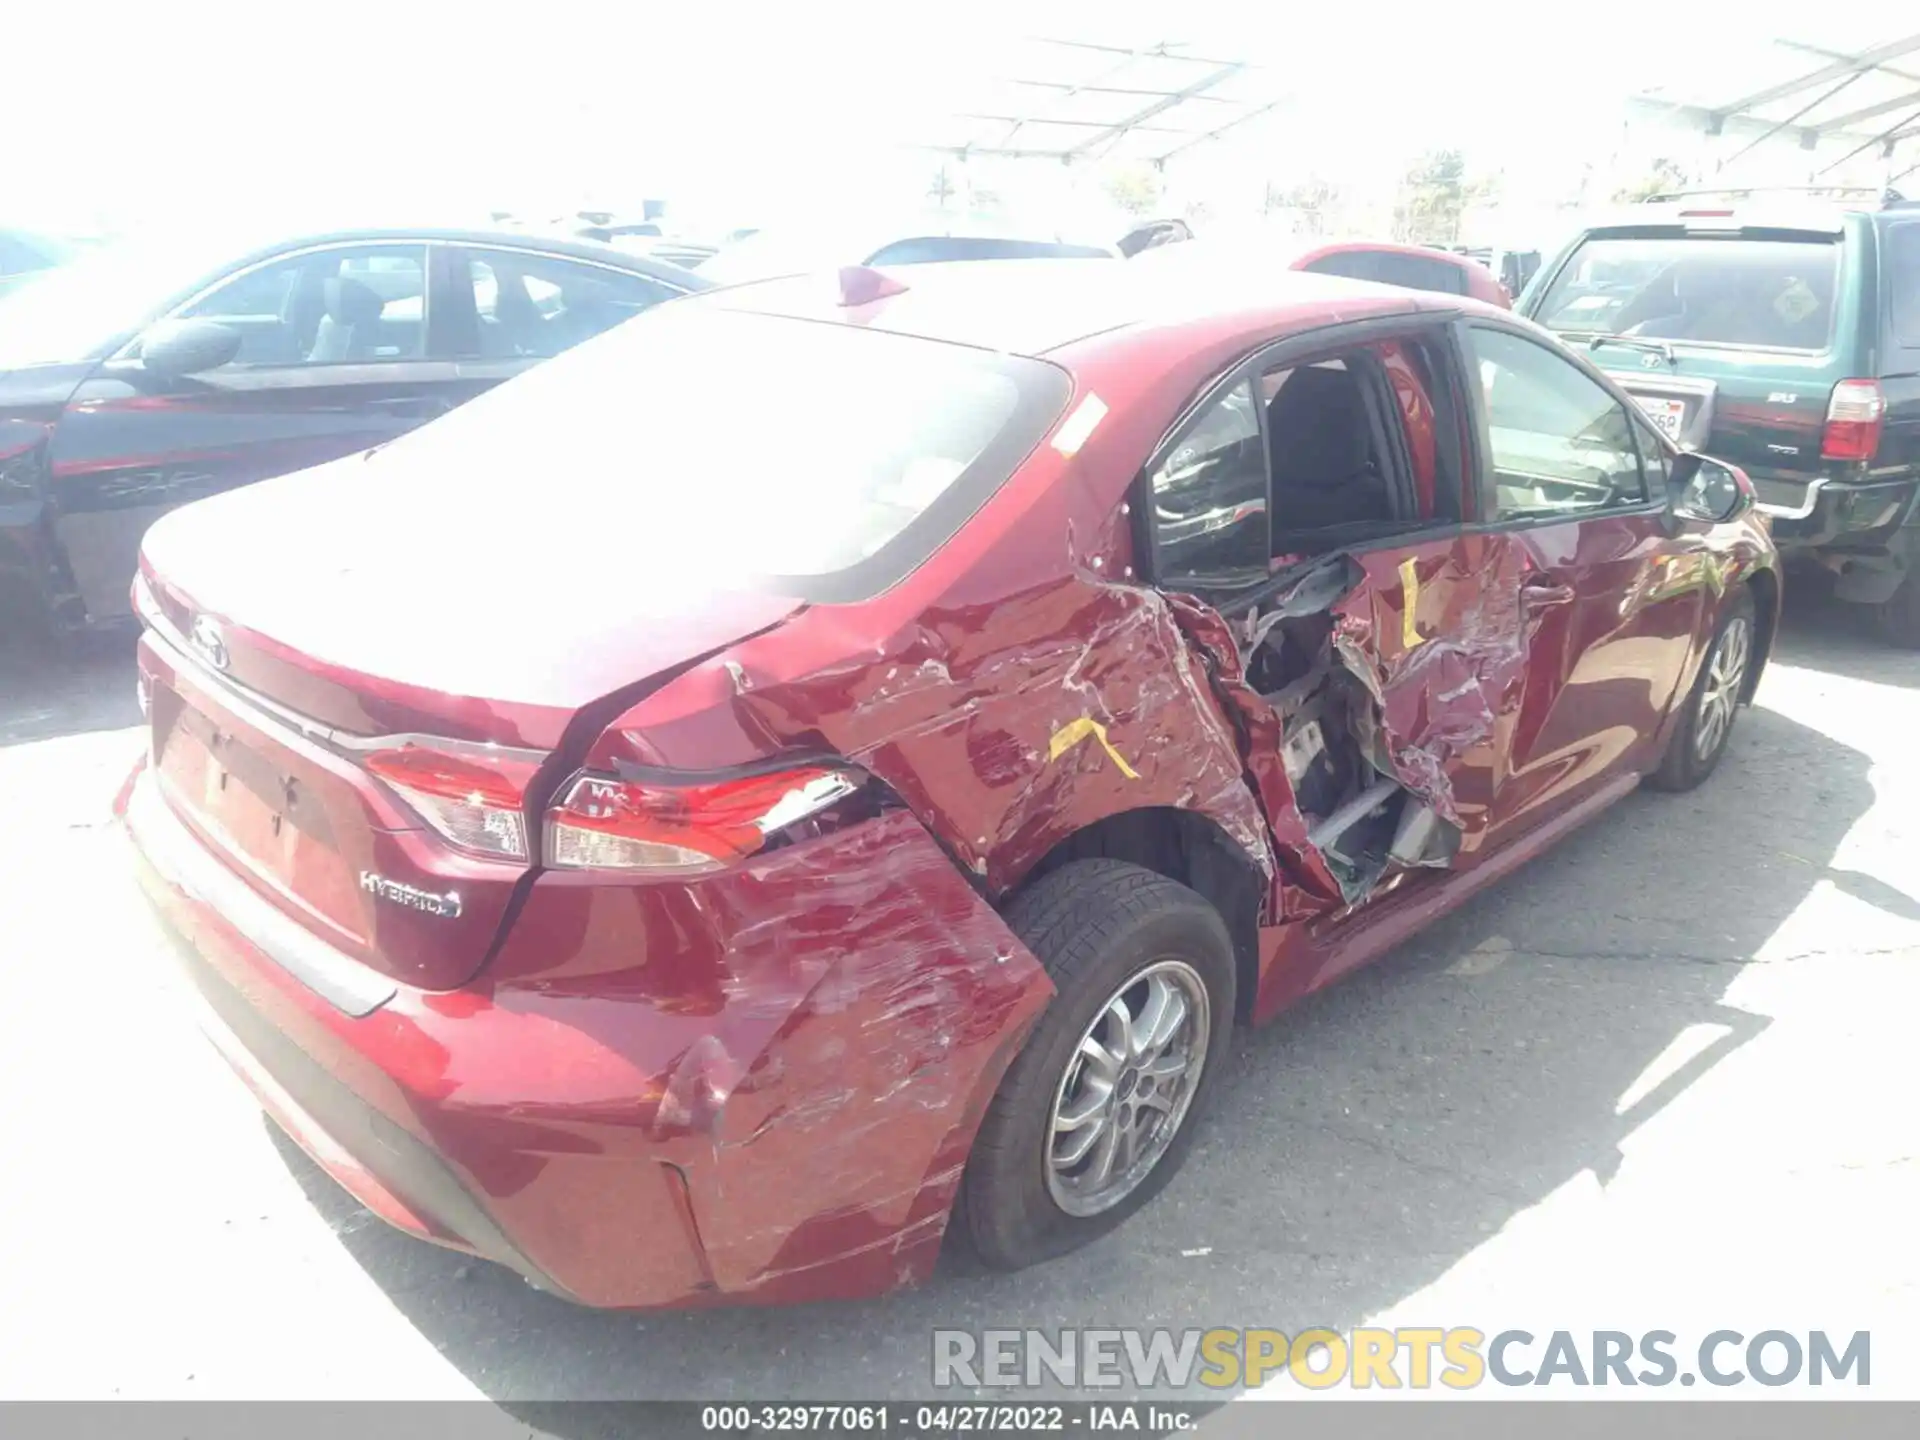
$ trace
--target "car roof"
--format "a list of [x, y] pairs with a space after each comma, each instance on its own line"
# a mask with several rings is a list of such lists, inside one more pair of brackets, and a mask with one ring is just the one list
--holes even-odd
[[333, 245], [389, 241], [436, 242], [526, 250], [587, 261], [656, 279], [685, 291], [709, 288], [712, 283], [683, 268], [596, 241], [498, 225], [468, 225], [442, 217], [382, 214], [365, 217], [330, 215], [326, 224], [302, 224], [299, 213], [264, 215], [217, 215], [191, 226], [140, 226], [114, 238], [107, 248], [136, 250], [164, 256], [188, 288], [196, 289], [233, 270], [258, 263], [284, 251]]
[[1457, 296], [1424, 293], [1357, 280], [1293, 271], [1278, 265], [1223, 267], [1202, 274], [1099, 260], [1046, 259], [931, 263], [880, 271], [906, 289], [862, 306], [843, 306], [838, 275], [826, 273], [749, 283], [712, 292], [698, 302], [732, 309], [832, 321], [1029, 356], [1045, 356], [1081, 341], [1151, 328], [1157, 332], [1184, 332], [1196, 342], [1250, 328], [1277, 333], [1347, 320], [1421, 311], [1467, 310], [1492, 315], [1505, 313]]
[[233, 264], [246, 263], [282, 250], [339, 244], [387, 241], [424, 241], [525, 250], [574, 258], [663, 280], [685, 290], [708, 288], [711, 283], [691, 271], [632, 251], [588, 239], [535, 230], [488, 226], [466, 226], [439, 224], [403, 225], [388, 221], [364, 227], [334, 227], [321, 230], [255, 229], [249, 232], [247, 249], [235, 248]]
[[746, 282], [813, 271], [836, 263], [858, 264], [894, 244], [915, 239], [954, 238], [1015, 241], [1044, 245], [1068, 245], [1102, 250], [1111, 259], [1121, 258], [1110, 237], [1089, 238], [1075, 228], [1050, 226], [1017, 216], [977, 212], [910, 211], [899, 214], [831, 215], [812, 223], [773, 223], [740, 240], [724, 245], [708, 264], [720, 283]]
[[1727, 199], [1704, 197], [1670, 201], [1665, 200], [1619, 206], [1594, 214], [1581, 226], [1580, 233], [1644, 230], [1673, 230], [1700, 237], [1733, 236], [1744, 230], [1798, 231], [1816, 234], [1843, 235], [1848, 214], [1869, 213], [1878, 207], [1865, 204], [1848, 204], [1784, 195], [1760, 195]]
[[775, 221], [759, 228], [759, 234], [787, 236], [822, 236], [870, 243], [871, 249], [903, 239], [932, 236], [1015, 239], [1076, 244], [1100, 244], [1104, 242], [1083, 232], [1086, 227], [1054, 224], [1023, 213], [986, 210], [952, 211], [907, 208], [902, 210], [858, 211], [832, 214], [826, 217]]

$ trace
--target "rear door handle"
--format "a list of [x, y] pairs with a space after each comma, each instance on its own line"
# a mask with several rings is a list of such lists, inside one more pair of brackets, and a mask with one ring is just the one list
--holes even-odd
[[1572, 603], [1576, 598], [1576, 591], [1572, 585], [1542, 578], [1531, 578], [1521, 582], [1521, 598], [1523, 606], [1531, 611]]

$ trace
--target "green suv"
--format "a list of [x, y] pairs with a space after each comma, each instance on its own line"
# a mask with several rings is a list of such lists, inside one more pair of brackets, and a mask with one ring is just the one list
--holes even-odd
[[1538, 272], [1516, 308], [1589, 352], [1678, 444], [1739, 464], [1751, 476], [1781, 552], [1814, 561], [1834, 572], [1840, 598], [1875, 606], [1883, 636], [1897, 646], [1920, 649], [1920, 334], [1920, 202], [1858, 192], [1716, 191], [1654, 197], [1590, 226]]

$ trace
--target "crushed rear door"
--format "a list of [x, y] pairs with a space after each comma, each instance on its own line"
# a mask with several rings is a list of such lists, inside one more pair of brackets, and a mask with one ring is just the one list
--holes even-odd
[[1269, 594], [1228, 619], [1243, 663], [1238, 675], [1214, 672], [1223, 697], [1242, 718], [1247, 763], [1295, 882], [1280, 886], [1282, 905], [1303, 916], [1357, 905], [1406, 872], [1471, 863], [1494, 821], [1508, 733], [1526, 681], [1529, 620], [1523, 601], [1525, 559], [1509, 535], [1463, 534], [1359, 555], [1337, 553], [1282, 571]]

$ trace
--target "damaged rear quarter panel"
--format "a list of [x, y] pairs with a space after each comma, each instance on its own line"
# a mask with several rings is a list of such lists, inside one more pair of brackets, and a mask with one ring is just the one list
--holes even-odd
[[[831, 727], [827, 730], [914, 804], [994, 895], [1016, 886], [1050, 850], [1081, 829], [1109, 816], [1148, 807], [1188, 810], [1211, 819], [1265, 873], [1273, 867], [1264, 817], [1248, 788], [1236, 738], [1169, 600], [1149, 588], [1073, 576], [999, 607], [972, 632], [986, 645], [950, 653], [943, 669], [959, 703], [929, 724], [887, 730], [883, 738]], [[891, 699], [885, 674], [871, 703], [882, 710]], [[1005, 667], [1015, 654], [1020, 673], [1012, 686]]]
[[[1042, 968], [909, 813], [898, 812], [772, 853], [734, 871], [681, 883], [612, 886], [596, 875], [543, 874], [493, 968], [493, 1006], [563, 1024], [623, 1065], [603, 1076], [514, 1077], [511, 1124], [525, 1131], [559, 1126], [571, 1141], [550, 1151], [501, 1201], [527, 1214], [596, 1215], [568, 1199], [601, 1183], [603, 1157], [661, 1161], [683, 1174], [709, 1287], [722, 1295], [779, 1298], [783, 1285], [811, 1295], [871, 1293], [925, 1277], [931, 1267], [981, 1110], [1053, 989]], [[586, 1221], [607, 1231], [550, 1237], [550, 1245], [577, 1262], [630, 1249], [617, 1233], [627, 1219], [611, 1212]], [[480, 1076], [465, 1088], [478, 1103]]]

